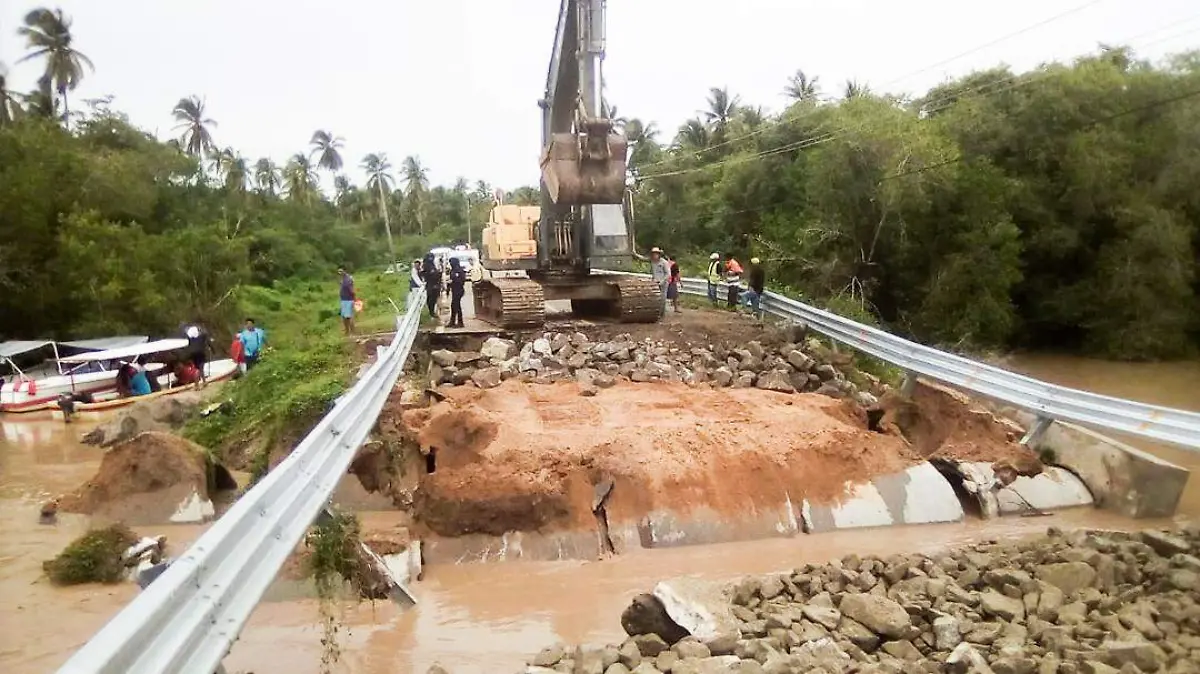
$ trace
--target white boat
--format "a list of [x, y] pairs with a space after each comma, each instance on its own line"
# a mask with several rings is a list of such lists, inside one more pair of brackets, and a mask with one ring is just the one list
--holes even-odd
[[[161, 373], [157, 378], [161, 390], [144, 395], [121, 397], [114, 388], [101, 392], [93, 396], [92, 402], [76, 402], [69, 407], [72, 415], [90, 412], [101, 412], [124, 406], [165, 396], [170, 396], [193, 389], [193, 384], [177, 385], [173, 373]], [[206, 382], [212, 383], [231, 378], [239, 369], [237, 363], [231, 359], [220, 359], [205, 363]], [[62, 418], [64, 414], [61, 408], [56, 405], [51, 411], [54, 418]], [[150, 370], [151, 366], [147, 364], [146, 368]]]
[[[25, 341], [0, 343], [0, 365], [7, 365], [13, 374], [5, 376], [0, 391], [0, 413], [23, 413], [55, 408], [59, 397], [65, 394], [87, 394], [94, 397], [116, 392], [116, 379], [119, 362], [147, 355], [180, 349], [187, 346], [187, 339], [171, 339], [148, 342], [148, 336], [130, 336], [71, 342]], [[53, 351], [55, 366], [22, 369], [17, 362], [18, 358], [36, 356], [37, 352], [48, 348]], [[149, 363], [145, 368], [151, 373], [157, 373], [163, 366], [158, 363]], [[65, 351], [74, 353], [65, 357], [60, 354]]]

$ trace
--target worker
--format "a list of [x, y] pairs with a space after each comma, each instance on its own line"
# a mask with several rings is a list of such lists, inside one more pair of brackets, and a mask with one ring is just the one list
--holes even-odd
[[727, 253], [725, 265], [725, 281], [728, 287], [727, 308], [732, 311], [738, 307], [738, 297], [743, 269], [732, 253]]
[[663, 251], [658, 247], [653, 247], [650, 252], [650, 266], [652, 278], [659, 287], [661, 293], [665, 298], [670, 277], [670, 268], [663, 256]]
[[681, 274], [679, 266], [676, 259], [672, 256], [667, 256], [670, 273], [667, 289], [667, 298], [670, 301], [675, 312], [681, 312], [678, 299], [681, 280]]
[[423, 286], [423, 282], [421, 278], [421, 259], [414, 259], [411, 266], [409, 286], [410, 290], [414, 290]]
[[152, 392], [151, 386], [144, 368], [132, 363], [126, 365], [130, 370], [128, 381], [131, 396], [138, 396], [147, 395]]
[[765, 286], [765, 271], [758, 256], [750, 259], [750, 265], [748, 275], [749, 279], [748, 288], [745, 295], [745, 302], [757, 316], [761, 317], [760, 303]]
[[235, 334], [230, 347], [230, 357], [237, 366], [239, 375], [246, 373], [245, 352], [245, 348], [240, 334]]
[[188, 341], [187, 351], [193, 364], [201, 374], [200, 385], [203, 386], [206, 381], [205, 372], [208, 352], [211, 348], [211, 340], [206, 330], [197, 323], [187, 326], [184, 333]]
[[262, 329], [257, 327], [254, 318], [245, 318], [244, 329], [238, 334], [241, 340], [244, 348], [243, 352], [246, 370], [252, 369], [258, 362], [262, 350], [265, 345], [265, 333]]
[[354, 333], [354, 306], [357, 299], [355, 283], [353, 278], [343, 267], [339, 267], [337, 271], [340, 279], [339, 292], [339, 314], [342, 320], [345, 335], [349, 336]]
[[424, 257], [422, 265], [421, 276], [426, 289], [426, 305], [431, 317], [437, 318], [437, 307], [441, 291], [442, 273], [435, 263], [435, 256], [431, 253], [427, 253]]
[[710, 256], [710, 263], [706, 274], [708, 297], [713, 306], [717, 306], [718, 301], [717, 296], [717, 287], [721, 280], [722, 275], [721, 271], [720, 254], [714, 251]]
[[461, 267], [460, 262], [457, 258], [449, 258], [449, 287], [451, 295], [451, 305], [449, 327], [464, 327], [462, 305], [462, 300], [464, 295], [467, 278], [467, 271]]

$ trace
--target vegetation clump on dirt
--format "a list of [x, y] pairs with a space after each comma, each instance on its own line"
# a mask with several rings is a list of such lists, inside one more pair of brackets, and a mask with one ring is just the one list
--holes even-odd
[[96, 582], [101, 583], [116, 583], [123, 579], [126, 570], [123, 555], [127, 549], [138, 541], [137, 535], [125, 525], [117, 523], [101, 529], [92, 529], [71, 543], [56, 557], [43, 563], [43, 570], [53, 583], [59, 585], [71, 585]]

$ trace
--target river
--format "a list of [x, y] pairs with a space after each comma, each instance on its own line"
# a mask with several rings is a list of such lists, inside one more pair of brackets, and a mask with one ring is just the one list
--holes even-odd
[[[632, 595], [649, 589], [660, 579], [684, 574], [723, 580], [744, 574], [787, 570], [805, 562], [822, 562], [848, 553], [871, 554], [935, 550], [983, 538], [1017, 538], [1039, 532], [1047, 526], [1127, 528], [1162, 525], [1167, 522], [1135, 521], [1097, 511], [1075, 509], [1044, 518], [1025, 518], [842, 532], [754, 542], [644, 551], [601, 562], [520, 562], [431, 567], [414, 589], [421, 604], [404, 613], [384, 601], [344, 607], [341, 659], [333, 671], [366, 674], [423, 673], [436, 661], [457, 674], [518, 671], [524, 659], [555, 639], [571, 643], [617, 641], [623, 636], [617, 617]], [[6, 599], [0, 613], [0, 671], [12, 674], [51, 672], [138, 592], [132, 584], [58, 589], [40, 578], [40, 565], [87, 527], [86, 517], [62, 515], [56, 527], [37, 525], [38, 504], [49, 496], [72, 488], [93, 475], [102, 451], [78, 444], [79, 425], [23, 421], [0, 421], [0, 593]], [[1058, 356], [1020, 355], [1005, 363], [1009, 368], [1053, 382], [1200, 412], [1200, 362], [1161, 364], [1125, 364]], [[309, 599], [262, 602], [226, 662], [229, 672], [319, 672], [321, 651], [317, 605]], [[1200, 454], [1128, 439], [1134, 445], [1199, 471]], [[173, 526], [144, 531], [166, 534], [176, 553], [199, 535], [201, 527]], [[1200, 520], [1200, 487], [1195, 479], [1189, 485], [1176, 520]], [[365, 518], [386, 521], [388, 513], [370, 513]]]

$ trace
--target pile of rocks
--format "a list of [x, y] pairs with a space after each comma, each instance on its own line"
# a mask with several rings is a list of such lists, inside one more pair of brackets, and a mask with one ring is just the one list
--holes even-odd
[[[1200, 671], [1200, 528], [1176, 533], [1060, 532], [1052, 529], [1046, 537], [1020, 544], [984, 543], [941, 555], [898, 555], [884, 559], [849, 556], [822, 566], [805, 566], [789, 574], [742, 580], [727, 590], [724, 606], [685, 606], [670, 616], [706, 616], [709, 623], [723, 611], [731, 614], [731, 632], [699, 639], [670, 623], [649, 633], [635, 633], [623, 643], [602, 648], [547, 648], [534, 658], [526, 672], [583, 672], [589, 674], [696, 674], [726, 672], [781, 674], [785, 672], [975, 672], [1001, 674], [1130, 674], [1156, 672], [1182, 674]], [[625, 617], [655, 595], [640, 595], [622, 621], [628, 632], [641, 632]]]
[[[759, 341], [751, 341], [739, 346], [716, 345], [697, 347], [684, 347], [653, 339], [635, 340], [628, 334], [619, 335], [611, 341], [591, 341], [583, 332], [570, 333], [547, 333], [523, 344], [495, 337], [487, 339], [479, 352], [457, 352], [442, 350], [432, 352], [431, 380], [433, 384], [463, 385], [469, 382], [482, 388], [491, 388], [510, 378], [536, 383], [549, 383], [572, 379], [601, 388], [611, 386], [618, 377], [635, 382], [668, 381], [738, 388], [754, 387], [781, 392], [815, 392], [840, 398], [853, 397], [866, 407], [876, 403], [871, 392], [861, 391], [835, 367], [818, 356], [823, 348], [813, 339], [768, 348]], [[584, 393], [595, 392], [585, 385]]]

